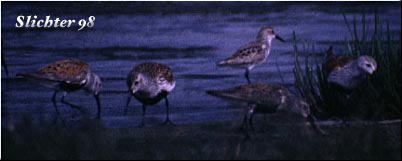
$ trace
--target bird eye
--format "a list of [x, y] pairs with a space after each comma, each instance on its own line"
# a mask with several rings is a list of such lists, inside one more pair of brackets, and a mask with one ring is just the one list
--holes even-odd
[[135, 80], [134, 85], [138, 85], [139, 83], [140, 82], [136, 81]]
[[372, 65], [370, 64], [366, 64], [367, 67], [372, 67]]

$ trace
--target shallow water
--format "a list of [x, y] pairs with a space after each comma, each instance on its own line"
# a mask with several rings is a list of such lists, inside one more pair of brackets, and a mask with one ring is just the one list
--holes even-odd
[[[232, 54], [240, 46], [254, 39], [259, 28], [265, 25], [273, 26], [277, 34], [288, 40], [287, 44], [274, 40], [270, 56], [264, 64], [251, 71], [250, 77], [253, 82], [280, 82], [292, 87], [294, 79], [292, 74], [293, 62], [292, 31], [296, 32], [298, 41], [313, 45], [316, 51], [321, 53], [332, 44], [337, 52], [346, 50], [345, 40], [350, 38], [348, 31], [343, 19], [343, 12], [350, 21], [355, 17], [360, 22], [362, 9], [365, 9], [367, 24], [374, 24], [374, 12], [377, 8], [381, 20], [388, 20], [392, 34], [400, 35], [400, 2], [376, 3], [310, 3], [270, 2], [162, 2], [147, 3], [143, 2], [96, 2], [68, 3], [30, 2], [2, 2], [2, 50], [11, 76], [6, 76], [2, 67], [2, 94], [1, 98], [2, 114], [2, 126], [11, 120], [17, 120], [26, 115], [37, 121], [42, 116], [51, 119], [56, 115], [51, 101], [52, 91], [15, 77], [16, 73], [34, 70], [50, 62], [67, 58], [79, 58], [89, 63], [93, 72], [99, 74], [103, 82], [101, 97], [102, 111], [102, 124], [106, 127], [135, 127], [141, 119], [141, 104], [133, 99], [130, 105], [128, 116], [123, 116], [124, 106], [128, 95], [125, 79], [127, 74], [134, 65], [148, 61], [154, 61], [166, 64], [172, 68], [176, 81], [176, 88], [169, 96], [171, 107], [171, 119], [177, 124], [231, 120], [239, 113], [241, 104], [228, 102], [206, 95], [206, 89], [217, 89], [229, 87], [247, 82], [243, 77], [244, 71], [230, 68], [217, 68], [214, 63]], [[77, 28], [48, 30], [40, 29], [18, 29], [14, 27], [17, 15], [29, 15], [36, 14], [43, 17], [49, 14], [53, 17], [82, 19], [92, 15], [96, 17], [94, 28], [77, 31]], [[75, 92], [68, 95], [67, 100], [82, 107], [91, 118], [96, 116], [96, 104], [93, 97], [83, 92]], [[147, 125], [163, 123], [165, 115], [164, 103], [162, 102], [147, 109]], [[72, 109], [58, 102], [61, 118], [73, 124], [84, 114], [80, 110]], [[282, 82], [276, 64], [284, 78]]]

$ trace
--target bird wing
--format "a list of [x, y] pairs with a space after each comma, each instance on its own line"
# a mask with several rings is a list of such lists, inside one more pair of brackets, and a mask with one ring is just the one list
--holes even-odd
[[262, 51], [268, 47], [266, 44], [256, 42], [252, 42], [244, 46], [239, 49], [230, 57], [218, 62], [218, 65], [239, 65], [252, 64], [263, 60], [264, 58], [265, 60], [265, 55]]
[[89, 65], [84, 62], [80, 60], [74, 59], [67, 59], [65, 60], [57, 61], [47, 65], [41, 68], [36, 71], [29, 73], [19, 74], [21, 75], [28, 78], [33, 78], [43, 80], [62, 82], [64, 82], [70, 84], [83, 84], [86, 79], [87, 76], [90, 72]]
[[173, 75], [170, 69], [169, 68], [165, 68], [167, 69], [161, 71], [158, 76], [157, 81], [157, 82], [162, 89], [169, 92], [173, 90], [175, 86], [175, 81], [173, 79]]
[[207, 94], [213, 95], [214, 96], [231, 100], [244, 101], [244, 102], [253, 103], [270, 106], [276, 106], [280, 104], [281, 102], [281, 96], [285, 95], [285, 93], [289, 91], [284, 87], [278, 84], [277, 84], [252, 83], [254, 84], [247, 84], [238, 86], [231, 88], [220, 90], [213, 90], [207, 91]]
[[329, 73], [330, 73], [336, 70], [336, 69], [343, 68], [346, 64], [350, 63], [353, 59], [352, 57], [347, 56], [343, 56], [329, 55], [326, 60], [322, 65], [323, 72], [325, 75], [329, 75]]
[[354, 88], [359, 84], [360, 84], [362, 80], [365, 77], [356, 77], [356, 72], [354, 64], [356, 62], [352, 61], [343, 66], [335, 69], [329, 73], [329, 75], [327, 79], [328, 82], [337, 84], [338, 85], [345, 89], [349, 90]]
[[334, 83], [342, 87], [347, 89], [351, 88], [348, 82], [347, 76], [348, 76], [347, 70], [346, 70], [342, 68], [340, 68], [333, 70], [328, 76], [327, 81], [331, 83]]

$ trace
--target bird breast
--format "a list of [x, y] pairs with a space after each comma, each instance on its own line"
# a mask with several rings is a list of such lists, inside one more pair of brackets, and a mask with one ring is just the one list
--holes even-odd
[[137, 96], [145, 98], [152, 98], [157, 97], [160, 93], [164, 92], [168, 92], [168, 93], [174, 89], [175, 85], [175, 81], [171, 82], [161, 80], [157, 80], [155, 81], [145, 81], [141, 88], [134, 94], [137, 95]]

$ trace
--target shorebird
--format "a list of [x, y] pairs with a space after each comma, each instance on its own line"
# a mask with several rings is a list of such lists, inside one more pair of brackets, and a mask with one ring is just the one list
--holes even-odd
[[96, 100], [98, 108], [97, 118], [100, 118], [101, 108], [99, 97], [99, 93], [101, 86], [101, 80], [99, 76], [91, 72], [88, 64], [83, 61], [76, 59], [67, 59], [54, 62], [42, 67], [35, 71], [26, 73], [18, 73], [17, 75], [49, 88], [54, 89], [54, 93], [52, 97], [52, 101], [54, 106], [57, 113], [59, 113], [56, 102], [56, 96], [59, 91], [63, 91], [64, 93], [61, 100], [63, 104], [64, 103], [73, 107], [75, 106], [63, 100], [67, 93], [83, 89], [92, 94], [93, 94]]
[[327, 51], [326, 61], [322, 65], [323, 72], [325, 77], [329, 83], [333, 83], [341, 87], [346, 90], [351, 90], [355, 88], [361, 84], [365, 79], [367, 75], [371, 75], [377, 70], [377, 65], [376, 61], [373, 57], [366, 55], [362, 55], [355, 59], [351, 57], [345, 56], [338, 56], [334, 55], [332, 51], [332, 46]]
[[325, 134], [315, 123], [315, 118], [310, 112], [310, 107], [305, 101], [300, 98], [293, 95], [287, 88], [280, 84], [253, 83], [249, 83], [231, 88], [219, 90], [210, 90], [206, 93], [217, 97], [235, 101], [245, 102], [248, 104], [247, 111], [244, 117], [243, 123], [246, 127], [246, 132], [248, 124], [254, 131], [253, 122], [253, 115], [256, 113], [273, 113], [281, 111], [295, 113], [304, 117], [308, 121], [315, 130], [321, 134]]
[[250, 70], [254, 68], [255, 66], [263, 63], [266, 59], [270, 53], [272, 39], [276, 38], [282, 42], [286, 42], [282, 38], [274, 33], [272, 27], [264, 26], [259, 31], [257, 35], [256, 40], [247, 44], [240, 48], [231, 56], [217, 63], [218, 66], [227, 66], [235, 68], [240, 68], [245, 69], [245, 77], [249, 83], [251, 82], [249, 78], [249, 74]]
[[145, 126], [146, 105], [153, 105], [159, 102], [160, 100], [165, 99], [166, 113], [166, 121], [162, 124], [172, 124], [169, 117], [169, 107], [168, 94], [175, 88], [175, 83], [171, 69], [167, 66], [159, 63], [153, 62], [146, 62], [133, 67], [129, 73], [127, 77], [127, 83], [129, 94], [126, 104], [125, 114], [127, 114], [127, 109], [130, 102], [132, 96], [142, 103], [143, 114], [142, 115], [142, 121], [140, 127]]

